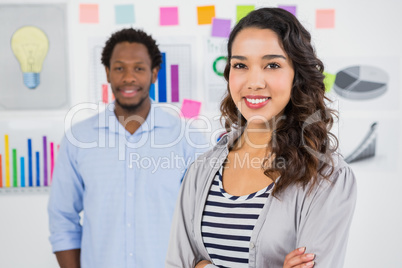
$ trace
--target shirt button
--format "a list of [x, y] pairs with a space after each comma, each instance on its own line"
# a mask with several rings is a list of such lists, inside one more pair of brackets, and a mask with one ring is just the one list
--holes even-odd
[[133, 253], [129, 253], [129, 256], [132, 257], [133, 255]]
[[130, 191], [128, 194], [129, 197], [132, 197], [132, 193]]
[[131, 227], [131, 224], [129, 223], [128, 222], [127, 227]]
[[255, 247], [254, 243], [250, 242], [250, 249], [253, 249]]

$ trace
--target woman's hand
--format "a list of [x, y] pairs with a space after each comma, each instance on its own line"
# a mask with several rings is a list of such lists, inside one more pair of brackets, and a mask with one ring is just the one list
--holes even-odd
[[315, 254], [307, 253], [305, 255], [305, 247], [301, 247], [301, 248], [296, 249], [288, 254], [285, 258], [283, 268], [310, 268], [314, 266], [314, 262]]
[[203, 268], [207, 265], [212, 263], [211, 262], [206, 260], [203, 260], [198, 263], [197, 264], [195, 267], [196, 268]]

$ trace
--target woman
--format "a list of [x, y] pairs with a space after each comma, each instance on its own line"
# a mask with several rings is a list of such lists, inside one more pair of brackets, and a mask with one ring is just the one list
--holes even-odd
[[250, 13], [237, 24], [231, 33], [228, 43], [228, 60], [225, 70], [225, 77], [228, 82], [228, 91], [221, 105], [221, 111], [228, 131], [213, 149], [191, 165], [185, 176], [174, 216], [166, 267], [200, 268], [205, 267], [320, 267], [331, 268], [342, 267], [346, 251], [347, 239], [356, 199], [355, 179], [351, 170], [336, 152], [337, 140], [329, 131], [333, 123], [332, 110], [325, 106], [323, 63], [316, 57], [311, 44], [311, 36], [293, 15], [281, 9], [263, 8]]

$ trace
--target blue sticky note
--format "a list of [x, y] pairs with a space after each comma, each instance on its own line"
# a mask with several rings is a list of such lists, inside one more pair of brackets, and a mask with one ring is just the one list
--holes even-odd
[[125, 4], [127, 5], [116, 5], [115, 8], [115, 18], [116, 24], [132, 24], [135, 22], [134, 17], [134, 5], [130, 4]]

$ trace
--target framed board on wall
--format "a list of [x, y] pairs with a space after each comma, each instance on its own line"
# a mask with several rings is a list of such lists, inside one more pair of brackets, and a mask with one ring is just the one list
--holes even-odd
[[0, 66], [0, 110], [35, 110], [64, 109], [69, 106], [68, 55], [66, 29], [66, 6], [61, 4], [25, 5], [0, 5], [0, 36], [0, 53], [1, 57]]

